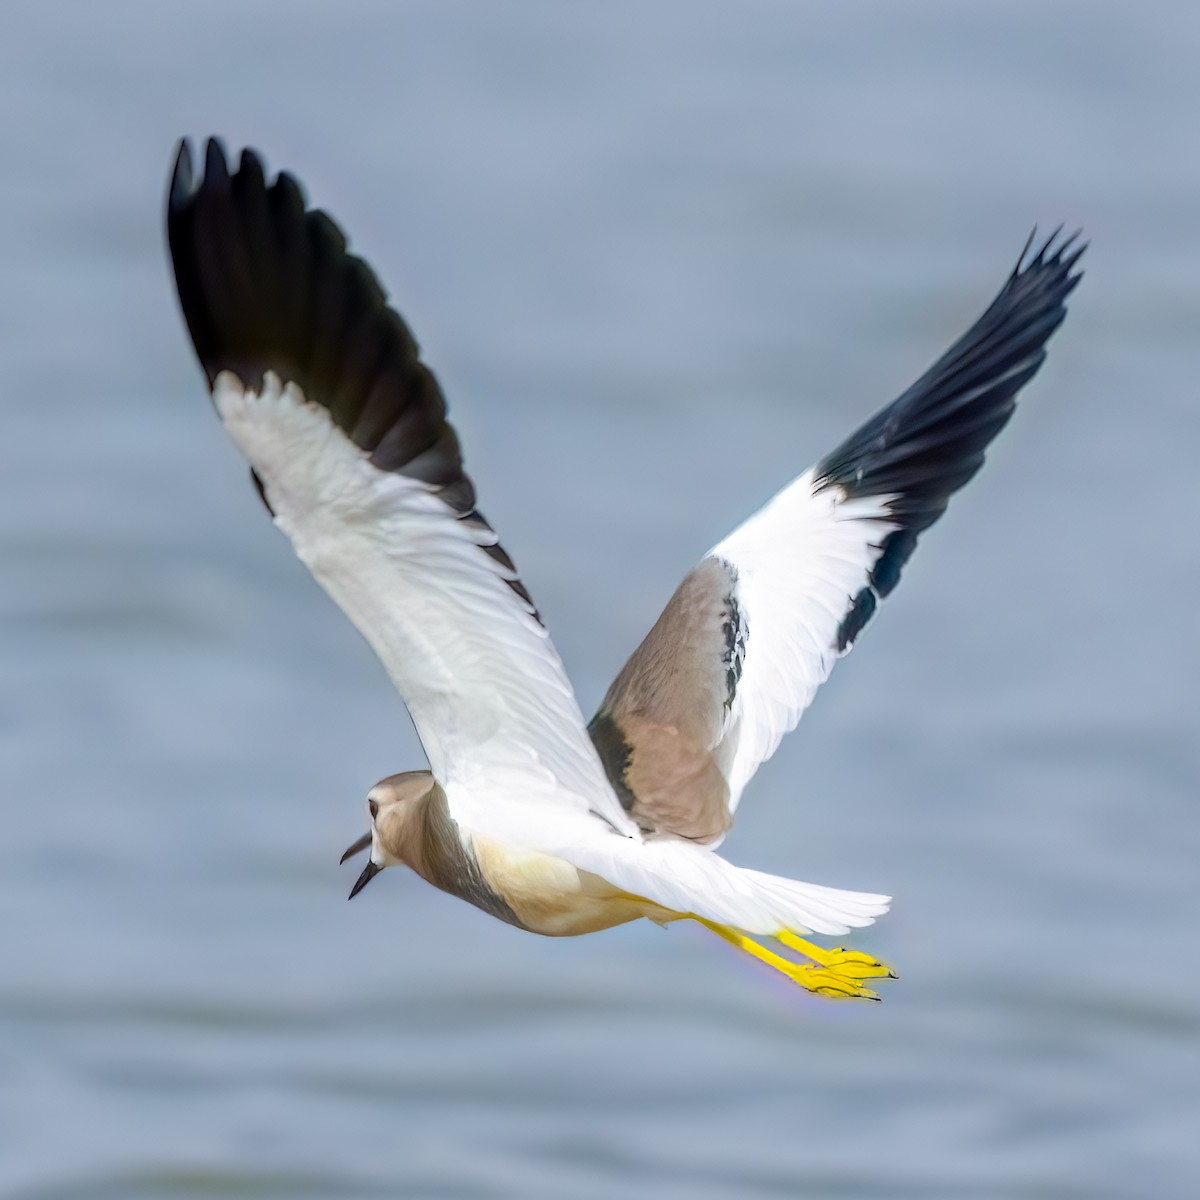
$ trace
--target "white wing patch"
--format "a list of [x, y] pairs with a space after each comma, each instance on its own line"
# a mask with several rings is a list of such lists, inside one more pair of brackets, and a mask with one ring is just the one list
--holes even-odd
[[514, 574], [480, 548], [497, 543], [495, 532], [455, 513], [430, 486], [399, 473], [382, 471], [296, 386], [268, 371], [261, 395], [245, 389], [236, 375], [224, 370], [214, 382], [214, 404], [229, 433], [260, 478], [278, 527], [289, 537], [299, 558], [372, 646], [407, 705], [435, 776], [445, 788], [455, 820], [481, 830], [509, 821], [495, 809], [519, 810], [550, 805], [562, 814], [594, 812], [627, 837], [637, 832], [607, 782], [558, 654], [530, 606], [506, 583]]
[[847, 499], [837, 486], [814, 491], [815, 470], [802, 474], [708, 553], [732, 565], [737, 575], [736, 599], [746, 624], [746, 645], [741, 674], [727, 719], [725, 736], [736, 747], [728, 770], [731, 812], [758, 766], [773, 754], [783, 736], [792, 730], [839, 657], [837, 633], [881, 552], [880, 543], [899, 525], [888, 513], [889, 495]]

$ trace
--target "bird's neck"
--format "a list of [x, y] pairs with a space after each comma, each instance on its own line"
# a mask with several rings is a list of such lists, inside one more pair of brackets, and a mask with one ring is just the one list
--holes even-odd
[[416, 835], [405, 848], [404, 859], [424, 879], [439, 889], [461, 898], [504, 921], [519, 926], [523, 924], [506, 902], [487, 882], [472, 848], [451, 816], [445, 792], [436, 783], [414, 808], [412, 822]]

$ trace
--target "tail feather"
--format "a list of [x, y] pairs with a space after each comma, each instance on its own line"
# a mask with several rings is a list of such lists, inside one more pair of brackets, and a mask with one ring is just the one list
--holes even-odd
[[[850, 929], [864, 927], [873, 923], [875, 918], [888, 912], [891, 896], [839, 889], [743, 869], [739, 872], [770, 900], [780, 927], [797, 933], [808, 932], [837, 936], [847, 933]], [[777, 932], [760, 930], [754, 932]]]
[[736, 867], [718, 855], [693, 844], [673, 839], [642, 842], [616, 836], [560, 848], [566, 858], [627, 892], [642, 897], [680, 915], [694, 915], [753, 934], [774, 936], [782, 931], [837, 936], [870, 924], [888, 909], [891, 897], [832, 888]]

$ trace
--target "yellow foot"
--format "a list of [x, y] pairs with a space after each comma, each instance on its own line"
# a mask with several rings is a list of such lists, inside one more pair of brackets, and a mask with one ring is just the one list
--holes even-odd
[[837, 999], [862, 999], [878, 1001], [882, 998], [854, 977], [819, 967], [789, 963], [783, 973], [806, 990], [827, 997]]
[[785, 946], [802, 954], [835, 974], [857, 979], [874, 978], [898, 978], [896, 972], [886, 964], [865, 953], [839, 948], [830, 950], [818, 946], [787, 931], [781, 931], [776, 938]]
[[[740, 949], [782, 973], [805, 990], [832, 998], [855, 998], [879, 1001], [880, 997], [861, 982], [863, 978], [895, 977], [888, 967], [864, 954], [845, 950], [826, 951], [791, 934], [779, 935], [779, 941], [815, 960], [817, 965], [801, 964], [776, 954], [733, 928], [698, 917], [693, 917], [701, 924]], [[826, 961], [817, 960], [818, 953]]]

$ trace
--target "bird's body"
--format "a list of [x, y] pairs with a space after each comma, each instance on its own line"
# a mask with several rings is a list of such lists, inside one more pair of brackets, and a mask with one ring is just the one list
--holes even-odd
[[567, 936], [594, 932], [646, 916], [661, 920], [672, 919], [668, 912], [638, 897], [625, 894], [600, 877], [579, 869], [563, 857], [466, 829], [453, 820], [445, 793], [428, 772], [411, 772], [385, 780], [372, 789], [371, 799], [379, 808], [375, 823], [379, 839], [378, 866], [407, 865], [431, 885], [469, 902], [492, 915], [525, 930], [549, 936]]
[[[698, 921], [812, 991], [873, 997], [861, 980], [890, 973], [867, 954], [816, 947], [800, 933], [839, 935], [886, 912], [889, 898], [794, 881], [736, 867], [715, 852], [731, 825], [742, 792], [895, 583], [918, 538], [983, 462], [983, 449], [1010, 417], [1019, 388], [1036, 372], [1077, 276], [1068, 241], [1025, 256], [985, 315], [923, 378], [710, 551], [685, 579], [587, 726], [541, 618], [492, 528], [479, 512], [439, 387], [367, 265], [347, 252], [344, 236], [285, 173], [269, 184], [253, 151], [231, 176], [220, 144], [210, 140], [203, 181], [196, 181], [187, 143], [180, 149], [168, 199], [168, 234], [181, 305], [219, 415], [250, 466], [260, 496], [306, 566], [370, 642], [409, 707], [431, 769], [387, 778], [368, 793], [372, 829], [343, 856], [371, 849], [352, 896], [386, 866], [407, 865], [429, 882], [524, 930], [555, 936], [587, 933], [637, 919]], [[746, 935], [773, 936], [809, 961], [781, 957]]]

